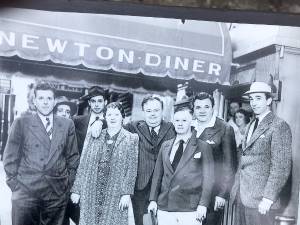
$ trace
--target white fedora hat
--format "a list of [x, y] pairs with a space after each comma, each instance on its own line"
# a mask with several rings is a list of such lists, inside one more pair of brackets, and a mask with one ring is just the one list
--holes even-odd
[[244, 93], [244, 95], [248, 95], [252, 93], [270, 93], [270, 94], [272, 93], [271, 88], [267, 83], [261, 82], [253, 82], [250, 87], [250, 90]]

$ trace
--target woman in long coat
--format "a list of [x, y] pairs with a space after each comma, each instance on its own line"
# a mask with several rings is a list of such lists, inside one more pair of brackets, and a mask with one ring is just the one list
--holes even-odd
[[80, 164], [78, 168], [76, 178], [73, 186], [71, 200], [76, 203], [80, 200], [80, 225], [128, 225], [128, 207], [130, 203], [130, 197], [133, 193], [137, 173], [138, 153], [138, 136], [127, 131], [122, 128], [122, 121], [125, 116], [124, 111], [120, 103], [113, 103], [108, 104], [104, 112], [108, 128], [101, 131], [100, 137], [96, 139], [88, 135], [82, 154]]

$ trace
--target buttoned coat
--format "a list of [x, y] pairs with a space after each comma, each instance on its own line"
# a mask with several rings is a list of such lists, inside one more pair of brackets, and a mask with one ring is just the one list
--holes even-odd
[[196, 138], [196, 134], [194, 132], [185, 148], [184, 152], [176, 170], [174, 171], [170, 161], [170, 155], [175, 139], [175, 138], [164, 142], [161, 147], [156, 164], [153, 176], [150, 197], [150, 201], [156, 201], [160, 210], [180, 212], [195, 211], [198, 205], [209, 206], [213, 184], [214, 177], [212, 149], [208, 144]]
[[[88, 126], [90, 118], [90, 114], [86, 114], [88, 115], [83, 115], [77, 116], [73, 118], [74, 121], [76, 134], [78, 147], [79, 153], [81, 154], [86, 136], [87, 130], [88, 130]], [[103, 124], [102, 129], [108, 128], [107, 127], [107, 125], [105, 121], [103, 121]]]
[[40, 118], [37, 114], [33, 114], [20, 117], [13, 122], [5, 149], [4, 156], [4, 168], [6, 172], [8, 185], [13, 192], [17, 187], [19, 183], [30, 192], [37, 194], [42, 190], [50, 188], [58, 196], [65, 194], [71, 187], [74, 181], [77, 167], [79, 163], [79, 156], [78, 152], [74, 125], [72, 120], [60, 117], [54, 115], [53, 120], [53, 132], [51, 141]]
[[124, 126], [124, 128], [133, 133], [137, 133], [139, 137], [139, 149], [138, 168], [138, 172], [136, 180], [136, 190], [140, 190], [144, 189], [151, 180], [157, 158], [158, 153], [160, 148], [163, 141], [168, 140], [175, 137], [175, 131], [172, 123], [163, 121], [161, 122], [160, 129], [158, 135], [158, 139], [156, 143], [152, 142], [149, 128], [145, 121], [138, 121], [129, 123]]
[[[234, 186], [232, 190], [232, 198], [235, 199], [237, 193], [239, 192], [242, 203], [247, 207], [254, 208], [258, 208], [259, 202], [264, 198], [271, 199], [274, 203], [271, 207], [275, 209], [281, 207], [279, 195], [283, 187], [286, 183], [290, 174], [292, 159], [292, 148], [291, 150], [292, 136], [289, 125], [283, 120], [271, 112], [264, 117], [251, 137], [248, 143], [244, 142], [239, 169], [236, 178]], [[251, 124], [251, 122], [247, 129], [245, 141], [247, 138]]]
[[212, 194], [213, 199], [212, 204], [214, 204], [214, 199], [216, 195], [223, 198], [228, 198], [232, 187], [237, 166], [237, 153], [235, 139], [234, 131], [231, 126], [220, 119], [216, 117], [216, 121], [213, 127], [207, 127], [202, 133], [199, 138], [204, 141], [210, 144], [211, 148], [212, 146], [214, 162], [215, 182]]

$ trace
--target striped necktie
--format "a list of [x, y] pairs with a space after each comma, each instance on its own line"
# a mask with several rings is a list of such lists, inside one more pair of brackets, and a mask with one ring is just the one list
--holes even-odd
[[51, 125], [51, 123], [49, 117], [46, 117], [46, 120], [47, 122], [45, 126], [46, 131], [51, 141], [52, 137], [52, 133], [53, 129]]

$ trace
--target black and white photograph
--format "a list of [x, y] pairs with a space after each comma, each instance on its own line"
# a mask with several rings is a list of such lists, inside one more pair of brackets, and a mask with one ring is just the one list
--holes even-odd
[[259, 24], [195, 19], [152, 17], [129, 15], [42, 10], [9, 7], [0, 9], [0, 225], [7, 225], [296, 225], [298, 216], [300, 164], [298, 151], [300, 147], [300, 75], [297, 67], [300, 60], [300, 27], [274, 24]]

